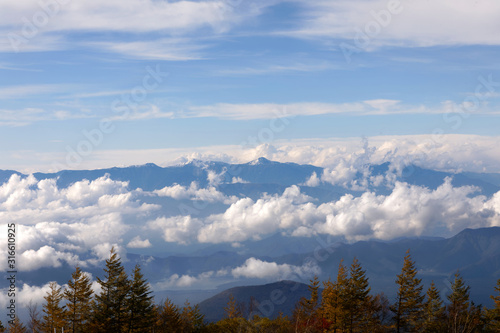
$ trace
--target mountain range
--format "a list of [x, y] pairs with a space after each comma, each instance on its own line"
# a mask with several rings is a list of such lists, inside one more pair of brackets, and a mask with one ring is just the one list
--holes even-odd
[[[151, 245], [140, 247], [129, 247], [124, 254], [124, 265], [129, 272], [136, 263], [140, 263], [144, 274], [153, 287], [158, 302], [168, 297], [181, 305], [188, 297], [192, 304], [200, 302], [202, 309], [210, 320], [218, 319], [230, 293], [240, 302], [248, 304], [250, 296], [259, 297], [279, 289], [288, 301], [274, 305], [273, 316], [280, 312], [289, 314], [295, 302], [307, 293], [306, 283], [316, 273], [321, 280], [334, 279], [341, 259], [348, 266], [355, 256], [367, 272], [373, 292], [384, 292], [391, 300], [395, 294], [395, 278], [401, 269], [405, 252], [410, 250], [424, 284], [434, 281], [445, 299], [453, 275], [458, 269], [471, 288], [471, 295], [476, 302], [491, 305], [489, 297], [500, 274], [500, 227], [466, 229], [451, 237], [439, 237], [431, 234], [385, 239], [369, 239], [356, 241], [341, 234], [292, 234], [279, 230], [236, 241], [204, 242], [177, 242], [164, 240], [158, 231], [150, 236]], [[142, 217], [134, 215], [123, 217], [130, 234], [120, 233], [118, 239], [140, 235], [145, 226], [155, 219], [183, 216], [200, 222], [226, 212], [246, 197], [253, 203], [262, 198], [279, 197], [292, 186], [297, 187], [308, 202], [316, 205], [354, 198], [372, 193], [375, 197], [389, 195], [397, 182], [434, 191], [448, 181], [451, 187], [471, 187], [468, 197], [483, 196], [489, 201], [500, 189], [500, 174], [437, 171], [411, 165], [399, 169], [388, 163], [362, 166], [345, 182], [334, 183], [323, 180], [322, 176], [332, 171], [316, 166], [274, 162], [263, 158], [244, 164], [192, 161], [183, 165], [163, 167], [152, 164], [130, 167], [95, 170], [68, 170], [55, 173], [34, 173], [36, 180], [55, 180], [58, 190], [67, 189], [79, 182], [85, 181], [91, 183], [105, 176], [113, 181], [126, 182], [126, 191], [134, 192], [135, 198], [142, 205], [152, 205], [158, 208]], [[74, 267], [70, 262], [58, 259], [57, 263], [49, 260], [47, 265], [20, 274], [18, 283], [30, 286], [41, 286], [54, 279], [62, 285], [67, 282]], [[225, 196], [223, 200], [213, 201], [190, 197], [152, 195], [167, 188], [171, 189], [178, 185], [186, 189], [194, 183], [196, 189], [214, 188]], [[50, 246], [79, 256], [86, 261], [96, 250], [71, 253], [72, 246], [54, 241]], [[29, 176], [15, 171], [1, 170], [0, 183], [6, 184], [14, 174], [24, 180]], [[102, 277], [102, 260], [99, 264], [89, 264], [84, 269], [95, 277]], [[197, 207], [204, 205], [195, 215], [189, 210], [183, 212], [182, 207]], [[478, 218], [495, 214], [489, 209], [481, 209]], [[297, 290], [290, 291], [291, 280], [297, 282]], [[31, 185], [30, 189], [35, 191], [37, 186]], [[5, 208], [4, 214], [11, 212]]]

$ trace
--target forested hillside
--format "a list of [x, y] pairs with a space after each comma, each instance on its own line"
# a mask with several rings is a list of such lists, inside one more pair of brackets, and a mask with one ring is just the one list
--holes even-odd
[[296, 292], [300, 292], [301, 284], [287, 281], [288, 294], [277, 288], [266, 288], [270, 298], [259, 302], [251, 296], [248, 304], [239, 301], [231, 292], [227, 293], [227, 301], [223, 309], [225, 317], [215, 322], [208, 322], [198, 305], [191, 305], [188, 301], [180, 308], [167, 298], [155, 304], [150, 287], [138, 264], [128, 276], [119, 256], [113, 247], [106, 262], [102, 278], [97, 278], [98, 288], [93, 289], [91, 280], [80, 268], [76, 268], [64, 289], [54, 282], [50, 286], [41, 313], [37, 305], [29, 304], [29, 322], [23, 323], [16, 317], [9, 321], [7, 329], [0, 325], [1, 332], [90, 332], [282, 332], [470, 332], [498, 332], [500, 328], [500, 278], [492, 291], [493, 307], [484, 308], [470, 300], [470, 288], [458, 270], [450, 282], [450, 288], [444, 298], [433, 282], [425, 290], [409, 250], [403, 259], [401, 271], [395, 278], [394, 288], [397, 296], [389, 300], [384, 293], [373, 294], [366, 273], [358, 259], [354, 258], [350, 266], [340, 260], [337, 276], [321, 283], [316, 275], [310, 282], [307, 295], [298, 299], [290, 316], [285, 316], [281, 311], [276, 314], [275, 310]]

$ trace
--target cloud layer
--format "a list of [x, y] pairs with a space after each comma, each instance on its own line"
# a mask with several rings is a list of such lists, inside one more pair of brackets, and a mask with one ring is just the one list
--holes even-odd
[[[216, 156], [222, 160], [237, 161], [255, 156], [261, 156], [284, 162], [308, 163], [325, 167], [324, 172], [312, 174], [300, 182], [272, 195], [261, 192], [251, 197], [241, 194], [237, 196], [224, 194], [225, 183], [238, 186], [250, 186], [246, 180], [233, 177], [226, 179], [207, 165], [207, 186], [203, 189], [195, 181], [188, 186], [174, 184], [155, 191], [131, 190], [126, 182], [113, 180], [105, 176], [92, 181], [80, 180], [65, 188], [59, 188], [55, 179], [36, 180], [34, 176], [22, 177], [14, 175], [0, 187], [0, 217], [5, 224], [15, 222], [18, 226], [19, 270], [30, 271], [45, 267], [60, 267], [64, 265], [99, 265], [107, 256], [113, 244], [125, 256], [127, 251], [159, 251], [165, 243], [188, 246], [195, 243], [210, 244], [224, 243], [235, 244], [246, 241], [255, 241], [278, 232], [291, 237], [324, 234], [343, 237], [349, 241], [369, 239], [390, 239], [403, 236], [450, 236], [468, 227], [476, 228], [500, 225], [500, 193], [487, 197], [471, 186], [454, 187], [450, 177], [433, 189], [397, 181], [404, 165], [415, 163], [424, 167], [455, 170], [466, 169], [478, 171], [497, 165], [498, 138], [463, 136], [444, 136], [437, 142], [428, 137], [409, 136], [396, 138], [372, 138], [368, 140], [320, 141], [271, 146], [266, 144], [240, 151], [240, 155], [199, 155], [195, 157]], [[358, 191], [357, 195], [345, 194], [320, 201], [306, 194], [302, 186], [323, 188], [331, 184], [347, 191]], [[217, 210], [208, 210], [203, 214], [196, 214], [190, 209], [175, 209], [190, 202], [217, 206]], [[369, 165], [392, 162], [387, 173], [376, 175], [370, 174]], [[161, 209], [166, 202], [174, 206], [174, 211]], [[383, 187], [385, 191], [375, 192], [374, 187]], [[244, 268], [235, 272], [244, 276]], [[280, 272], [286, 268], [272, 266]], [[250, 262], [248, 267], [256, 266], [257, 262]], [[273, 271], [269, 265], [258, 263]]]
[[[122, 237], [131, 227], [123, 222], [125, 217], [132, 215], [139, 217], [144, 216], [158, 208], [158, 206], [139, 202], [134, 192], [128, 191], [128, 183], [112, 180], [105, 176], [90, 182], [85, 180], [79, 181], [63, 189], [58, 188], [55, 179], [38, 180], [31, 176], [24, 178], [14, 174], [8, 181], [0, 186], [0, 216], [4, 224], [15, 223], [17, 227], [17, 252], [20, 257], [19, 271], [29, 271], [44, 267], [59, 267], [64, 263], [74, 266], [78, 264], [84, 267], [108, 257], [111, 246], [122, 242]], [[7, 263], [1, 263], [2, 267]]]
[[336, 236], [343, 236], [348, 240], [382, 239], [387, 240], [398, 237], [428, 235], [450, 236], [468, 227], [476, 228], [500, 225], [500, 192], [489, 199], [477, 193], [477, 189], [473, 187], [452, 187], [450, 177], [440, 186], [434, 190], [399, 182], [396, 182], [390, 195], [378, 195], [372, 192], [366, 192], [357, 198], [349, 194], [342, 196], [339, 200], [317, 205], [302, 194], [296, 186], [289, 187], [281, 196], [265, 196], [255, 202], [249, 198], [243, 198], [234, 203], [222, 214], [212, 215], [203, 220], [187, 216], [160, 218], [147, 224], [153, 230], [161, 230], [165, 241], [187, 243], [195, 240], [208, 243], [237, 242], [253, 239], [257, 240], [264, 236], [280, 231], [293, 236], [309, 236], [317, 234], [328, 234]]
[[383, 46], [413, 46], [425, 47], [439, 45], [500, 45], [500, 36], [495, 33], [500, 27], [496, 13], [500, 10], [500, 5], [497, 1], [489, 0], [478, 2], [473, 2], [465, 0], [441, 0], [430, 2], [403, 0], [390, 1], [378, 0], [373, 1], [351, 0], [330, 1], [326, 0], [301, 1], [306, 10], [302, 28], [294, 32], [295, 35], [311, 38], [332, 38], [348, 40], [354, 46], [364, 50], [368, 50]]

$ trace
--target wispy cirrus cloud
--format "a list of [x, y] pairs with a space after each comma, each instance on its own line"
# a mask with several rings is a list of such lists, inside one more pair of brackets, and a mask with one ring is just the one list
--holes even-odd
[[[309, 116], [333, 114], [341, 114], [357, 116], [374, 115], [413, 114], [441, 114], [457, 112], [465, 106], [462, 104], [451, 101], [445, 101], [438, 105], [434, 106], [404, 104], [402, 101], [389, 99], [374, 99], [355, 102], [341, 103], [316, 103], [310, 102], [282, 104], [267, 103], [257, 104], [237, 104], [221, 103], [213, 105], [203, 106], [193, 106], [186, 110], [182, 115], [184, 117], [214, 117], [226, 119], [240, 120], [259, 119], [269, 119], [280, 118], [290, 116]], [[486, 102], [482, 105], [478, 105], [478, 110], [474, 113], [498, 114], [498, 110], [487, 107]]]
[[493, 0], [489, 0], [472, 2], [467, 0], [438, 0], [430, 2], [424, 1], [400, 1], [388, 2], [384, 0], [367, 1], [361, 0], [347, 0], [333, 1], [325, 0], [307, 1], [299, 0], [300, 5], [304, 8], [303, 16], [299, 21], [299, 29], [283, 33], [292, 37], [357, 40], [364, 45], [363, 49], [368, 50], [383, 46], [424, 47], [439, 45], [500, 45], [500, 36], [497, 32], [500, 28], [500, 22], [497, 14], [500, 10], [500, 2]]
[[15, 71], [37, 72], [41, 72], [43, 70], [38, 69], [34, 69], [26, 67], [21, 66], [18, 64], [16, 65], [8, 63], [0, 63], [0, 70]]
[[79, 119], [93, 117], [93, 115], [80, 112], [72, 112], [65, 110], [47, 110], [39, 108], [23, 108], [25, 109], [10, 110], [0, 109], [0, 126], [15, 127], [24, 126], [43, 121], [62, 121], [70, 119]]
[[[104, 2], [95, 0], [63, 3], [54, 2], [49, 5], [35, 1], [24, 1], [18, 5], [6, 0], [0, 0], [0, 11], [1, 33], [7, 37], [0, 42], [0, 52], [23, 52], [48, 51], [77, 48], [83, 46], [90, 46], [101, 51], [117, 53], [135, 58], [173, 61], [198, 59], [202, 56], [196, 51], [205, 47], [204, 43], [194, 38], [194, 33], [202, 32], [202, 35], [215, 36], [226, 33], [248, 19], [260, 15], [265, 9], [280, 1], [255, 1], [251, 3], [222, 0], [191, 1], [115, 0]], [[97, 37], [92, 34], [82, 35], [82, 33], [106, 32], [113, 33], [113, 38]], [[26, 22], [34, 27], [33, 32], [27, 33]], [[32, 21], [35, 16], [45, 18], [39, 22]], [[79, 38], [74, 38], [72, 34], [79, 34]], [[149, 41], [145, 41], [146, 34]]]
[[177, 61], [198, 60], [203, 58], [201, 51], [208, 46], [201, 43], [197, 43], [190, 39], [184, 38], [162, 38], [157, 40], [145, 41], [99, 42], [87, 44], [90, 46], [110, 52], [117, 53], [130, 58], [154, 60], [173, 61]]
[[67, 85], [55, 84], [45, 84], [33, 85], [27, 84], [29, 85], [4, 86], [0, 86], [0, 100], [11, 99], [25, 98], [52, 93], [67, 91], [68, 87]]
[[338, 69], [342, 67], [327, 62], [323, 62], [325, 61], [313, 64], [305, 63], [281, 64], [274, 64], [265, 66], [255, 67], [247, 67], [243, 68], [227, 69], [215, 71], [215, 75], [232, 76], [237, 76], [241, 75], [245, 76], [252, 75], [264, 75], [277, 73], [298, 72], [313, 72]]

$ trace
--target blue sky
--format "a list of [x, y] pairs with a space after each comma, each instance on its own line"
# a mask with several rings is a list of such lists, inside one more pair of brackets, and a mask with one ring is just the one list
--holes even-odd
[[[256, 142], [273, 144], [345, 138], [361, 141], [362, 137], [430, 135], [438, 128], [442, 134], [498, 136], [500, 84], [498, 56], [500, 49], [500, 4], [495, 0], [471, 1], [438, 0], [433, 2], [360, 0], [281, 0], [143, 1], [123, 0], [101, 1], [57, 0], [12, 2], [0, 0], [0, 102], [0, 168], [30, 171], [109, 166], [115, 164], [165, 163], [197, 150], [209, 155], [215, 151], [224, 152], [224, 147], [239, 147], [251, 136], [262, 137]], [[68, 163], [68, 153], [82, 148], [81, 163]], [[104, 120], [111, 120], [112, 131], [102, 132], [99, 123]], [[289, 116], [282, 127], [276, 124], [283, 116]], [[106, 156], [129, 156], [125, 159], [105, 159]], [[85, 136], [84, 131], [95, 134], [94, 141]], [[162, 73], [155, 80], [150, 71]]]

